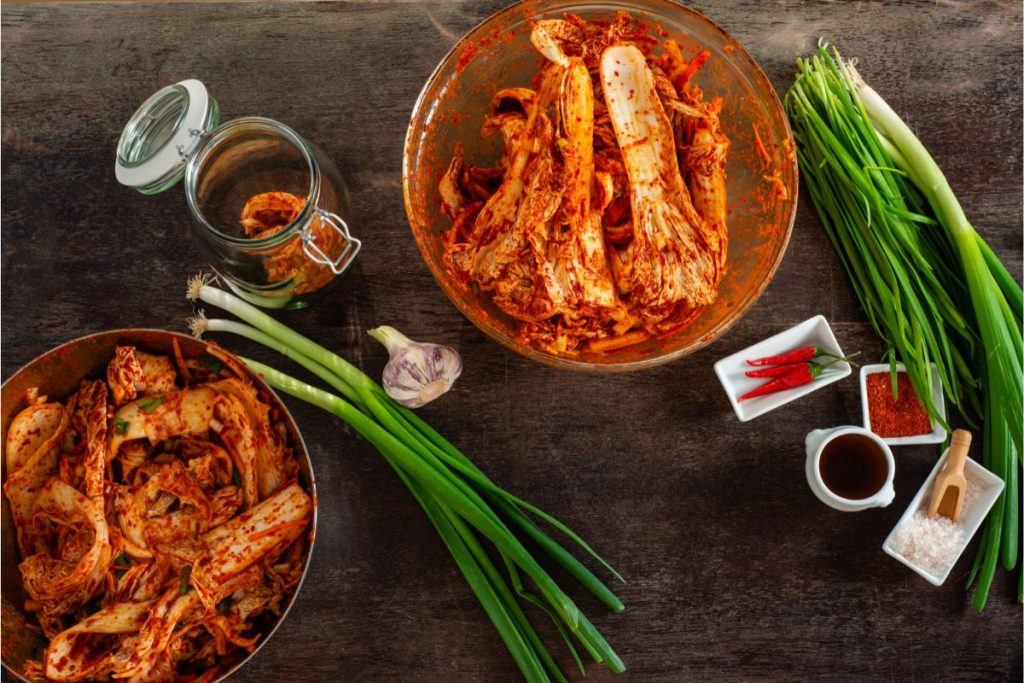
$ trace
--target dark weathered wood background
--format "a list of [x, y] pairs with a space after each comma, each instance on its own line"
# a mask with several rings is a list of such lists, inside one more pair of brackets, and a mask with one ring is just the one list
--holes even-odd
[[[40, 353], [78, 335], [126, 325], [182, 328], [192, 309], [183, 297], [185, 279], [204, 266], [189, 239], [188, 217], [180, 189], [146, 198], [115, 183], [113, 150], [123, 124], [141, 100], [160, 87], [188, 76], [202, 79], [220, 101], [225, 118], [259, 113], [288, 123], [335, 158], [350, 183], [366, 247], [342, 289], [311, 310], [284, 315], [286, 321], [378, 375], [385, 355], [364, 330], [380, 323], [459, 348], [466, 360], [466, 371], [452, 393], [422, 413], [502, 483], [570, 523], [628, 576], [625, 614], [609, 615], [584, 596], [582, 602], [630, 667], [619, 680], [765, 679], [1020, 680], [1022, 624], [1013, 584], [1001, 572], [985, 614], [970, 610], [963, 586], [973, 544], [945, 586], [936, 589], [882, 553], [880, 545], [936, 459], [937, 448], [898, 448], [897, 500], [887, 509], [847, 515], [820, 505], [805, 485], [803, 439], [808, 429], [861, 421], [855, 377], [745, 425], [736, 421], [711, 369], [714, 360], [820, 312], [827, 315], [845, 349], [880, 352], [809, 203], [801, 201], [792, 243], [773, 284], [740, 324], [706, 350], [666, 367], [626, 376], [579, 376], [536, 365], [494, 344], [461, 316], [435, 285], [408, 232], [400, 189], [401, 148], [410, 111], [421, 85], [451, 43], [503, 3], [387, 0], [309, 4], [9, 5], [2, 15], [2, 376]], [[307, 581], [287, 622], [238, 680], [512, 681], [518, 671], [425, 518], [377, 453], [335, 419], [290, 400], [313, 456], [321, 493], [319, 540]], [[860, 55], [862, 73], [913, 125], [944, 168], [973, 221], [1017, 276], [1022, 272], [1021, 6], [1019, 2], [712, 2], [693, 2], [738, 37], [782, 90], [790, 83], [794, 58], [811, 50], [820, 35], [836, 40], [847, 56]], [[277, 363], [282, 361], [233, 339], [233, 349]], [[608, 672], [592, 666], [590, 681], [613, 680]]]

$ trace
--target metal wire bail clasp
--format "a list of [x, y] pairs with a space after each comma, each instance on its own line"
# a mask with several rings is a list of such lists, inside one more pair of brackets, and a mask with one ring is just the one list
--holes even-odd
[[300, 234], [305, 254], [313, 261], [327, 266], [338, 276], [348, 269], [361, 247], [361, 241], [351, 235], [346, 223], [340, 216], [322, 209], [317, 209], [315, 213], [320, 220], [334, 230], [343, 238], [345, 246], [337, 259], [332, 260], [316, 243], [316, 236], [312, 232], [308, 224]]
[[188, 142], [176, 145], [176, 150], [181, 160], [187, 162], [188, 160], [198, 147], [201, 142], [209, 135], [210, 130], [201, 128], [188, 128]]

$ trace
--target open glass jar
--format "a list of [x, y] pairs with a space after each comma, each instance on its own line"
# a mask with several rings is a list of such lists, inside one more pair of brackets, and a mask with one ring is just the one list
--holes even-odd
[[327, 291], [350, 266], [362, 244], [348, 232], [351, 218], [347, 189], [334, 163], [289, 127], [271, 119], [245, 116], [219, 126], [219, 106], [200, 81], [189, 79], [167, 87], [154, 94], [133, 115], [123, 130], [117, 149], [116, 174], [118, 181], [144, 194], [157, 194], [175, 185], [182, 178], [196, 242], [211, 265], [237, 294], [257, 305], [269, 308], [302, 308]]

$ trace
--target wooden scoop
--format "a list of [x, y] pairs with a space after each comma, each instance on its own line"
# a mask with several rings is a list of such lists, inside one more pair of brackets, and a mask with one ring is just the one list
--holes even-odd
[[936, 476], [929, 508], [929, 516], [934, 517], [937, 513], [950, 518], [955, 524], [960, 516], [967, 485], [964, 468], [972, 437], [971, 433], [962, 429], [958, 429], [953, 432], [948, 458], [944, 467]]

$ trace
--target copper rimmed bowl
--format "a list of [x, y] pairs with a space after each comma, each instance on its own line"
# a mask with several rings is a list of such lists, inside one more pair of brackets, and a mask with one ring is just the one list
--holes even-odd
[[[421, 92], [413, 111], [404, 147], [403, 188], [408, 220], [423, 257], [444, 292], [467, 318], [488, 335], [517, 353], [553, 366], [595, 372], [633, 371], [684, 357], [716, 339], [740, 319], [768, 285], [787, 247], [795, 214], [798, 182], [792, 134], [776, 93], [759, 66], [734, 38], [699, 12], [668, 0], [609, 0], [597, 3], [574, 0], [527, 0], [496, 13], [464, 36], [440, 62]], [[679, 42], [685, 55], [706, 49], [713, 53], [695, 79], [707, 97], [723, 97], [722, 125], [731, 142], [727, 165], [729, 237], [728, 272], [721, 283], [717, 302], [703, 309], [690, 325], [673, 333], [613, 352], [558, 355], [520, 342], [516, 322], [497, 308], [487, 295], [460, 286], [446, 275], [440, 234], [451, 225], [441, 212], [437, 183], [450, 160], [457, 141], [464, 145], [467, 163], [490, 165], [500, 157], [500, 136], [483, 139], [480, 132], [492, 94], [501, 87], [527, 86], [543, 60], [528, 42], [532, 19], [559, 18], [568, 11], [589, 19], [611, 19], [619, 9], [627, 11], [660, 39], [672, 38]], [[775, 173], [786, 190], [782, 194], [765, 178]], [[760, 157], [754, 135], [759, 135], [768, 159]]]
[[[117, 345], [134, 345], [144, 350], [169, 356], [173, 354], [172, 339], [177, 339], [185, 358], [196, 358], [205, 351], [205, 343], [185, 335], [157, 329], [121, 329], [92, 334], [63, 344], [34, 359], [7, 379], [0, 388], [0, 423], [3, 439], [13, 417], [26, 406], [25, 391], [37, 386], [41, 393], [61, 401], [76, 390], [81, 379], [101, 376]], [[0, 521], [2, 536], [2, 556], [0, 560], [0, 604], [3, 610], [0, 625], [0, 654], [5, 671], [22, 681], [26, 661], [39, 657], [46, 644], [33, 616], [24, 610], [25, 596], [18, 566], [20, 560], [15, 541], [15, 530], [8, 501], [4, 496]], [[312, 523], [302, 576], [280, 616], [267, 629], [254, 651], [217, 679], [223, 681], [255, 656], [286, 618], [307, 574], [316, 534], [318, 502], [312, 468], [307, 450], [294, 420], [282, 401], [256, 374], [249, 372], [247, 379], [257, 387], [266, 391], [272, 406], [277, 408], [286, 426], [290, 442], [300, 467], [300, 482], [314, 500]], [[3, 459], [3, 481], [7, 478], [6, 455]]]

